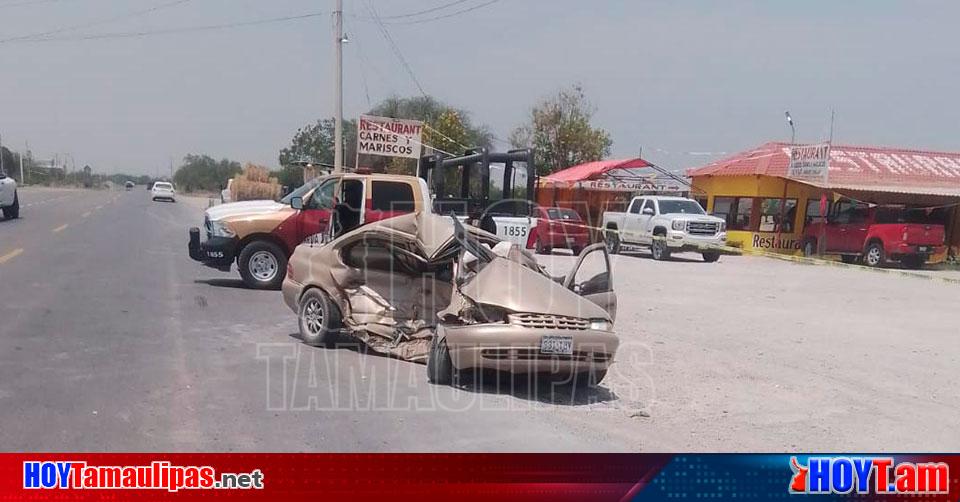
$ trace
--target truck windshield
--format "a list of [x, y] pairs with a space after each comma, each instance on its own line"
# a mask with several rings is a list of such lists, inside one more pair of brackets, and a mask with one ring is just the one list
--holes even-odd
[[659, 202], [660, 214], [697, 214], [701, 215], [706, 213], [696, 201], [690, 200], [660, 200]]
[[309, 181], [300, 187], [283, 197], [280, 202], [284, 204], [290, 204], [291, 199], [294, 197], [302, 197], [308, 192], [317, 186], [324, 178], [318, 177]]

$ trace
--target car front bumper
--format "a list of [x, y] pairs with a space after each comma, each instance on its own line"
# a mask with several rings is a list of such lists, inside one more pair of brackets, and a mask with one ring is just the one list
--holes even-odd
[[726, 246], [726, 242], [727, 236], [725, 231], [714, 235], [694, 235], [681, 231], [672, 231], [668, 231], [666, 240], [668, 246], [671, 250], [694, 251], [704, 251], [721, 246]]
[[189, 230], [190, 237], [188, 247], [189, 255], [192, 259], [210, 267], [225, 271], [229, 271], [235, 259], [235, 253], [237, 246], [237, 239], [234, 237], [211, 237], [206, 242], [201, 242], [199, 228], [194, 227]]
[[[505, 324], [477, 324], [458, 326], [443, 325], [438, 331], [447, 344], [453, 366], [459, 370], [472, 368], [508, 371], [515, 373], [573, 373], [591, 370], [604, 370], [611, 365], [620, 342], [614, 332], [591, 330], [540, 329]], [[570, 336], [573, 340], [573, 355], [540, 354], [541, 341], [544, 336]]]

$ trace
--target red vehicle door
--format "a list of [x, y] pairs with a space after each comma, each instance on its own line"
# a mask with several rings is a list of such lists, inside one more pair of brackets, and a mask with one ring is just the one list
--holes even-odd
[[872, 220], [873, 210], [864, 204], [857, 204], [852, 210], [851, 214], [844, 237], [844, 246], [845, 250], [851, 253], [860, 253], [864, 251], [865, 242], [870, 226]]
[[293, 244], [294, 247], [309, 237], [317, 235], [319, 240], [327, 232], [335, 202], [335, 195], [340, 178], [331, 178], [321, 183], [303, 202], [303, 209], [297, 214], [299, 234], [296, 238], [297, 242]]
[[851, 243], [848, 237], [850, 230], [850, 224], [854, 211], [854, 203], [847, 201], [841, 201], [835, 205], [835, 209], [829, 222], [826, 226], [825, 235], [825, 249], [827, 253], [849, 253], [854, 252], [851, 248]]

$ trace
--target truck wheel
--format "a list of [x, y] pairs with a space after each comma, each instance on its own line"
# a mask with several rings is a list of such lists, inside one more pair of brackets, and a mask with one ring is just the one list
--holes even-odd
[[341, 313], [333, 301], [322, 291], [316, 288], [311, 288], [304, 293], [300, 301], [298, 312], [298, 321], [301, 338], [304, 343], [315, 346], [328, 346], [335, 342], [341, 326]]
[[866, 265], [870, 267], [882, 267], [885, 263], [885, 255], [882, 243], [876, 241], [869, 243], [865, 251], [863, 260]]
[[803, 255], [806, 257], [814, 257], [817, 253], [817, 243], [815, 239], [810, 238], [805, 240], [803, 246]]
[[239, 269], [244, 282], [247, 286], [256, 289], [277, 289], [281, 286], [287, 263], [287, 257], [284, 251], [277, 245], [271, 242], [262, 240], [252, 242], [244, 247], [239, 257]]
[[604, 370], [586, 371], [580, 372], [574, 375], [574, 386], [581, 388], [590, 388], [595, 387], [600, 384], [607, 374], [607, 369], [602, 369]]
[[454, 370], [448, 348], [445, 341], [439, 339], [439, 333], [434, 335], [427, 361], [427, 374], [429, 382], [438, 385], [451, 385], [453, 382]]
[[717, 262], [720, 257], [720, 252], [706, 252], [702, 253], [703, 261], [709, 263]]
[[607, 229], [605, 233], [604, 239], [608, 253], [611, 254], [619, 254], [621, 246], [619, 235], [615, 229]]
[[535, 250], [537, 254], [550, 254], [552, 250], [551, 248], [543, 245], [539, 237], [538, 236], [535, 246]]
[[6, 219], [17, 219], [19, 216], [19, 205], [18, 194], [15, 190], [14, 197], [13, 205], [3, 208], [3, 214]]
[[651, 250], [653, 258], [658, 261], [662, 261], [669, 260], [670, 256], [670, 250], [667, 245], [665, 237], [661, 236], [655, 236], [651, 246]]

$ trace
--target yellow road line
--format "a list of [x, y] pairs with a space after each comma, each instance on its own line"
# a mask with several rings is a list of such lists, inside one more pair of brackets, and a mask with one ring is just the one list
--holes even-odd
[[54, 233], [58, 233], [62, 231], [68, 227], [70, 225], [68, 224], [64, 224], [60, 226], [53, 229], [52, 232]]
[[0, 257], [0, 264], [3, 264], [17, 256], [23, 252], [23, 248], [18, 248]]

